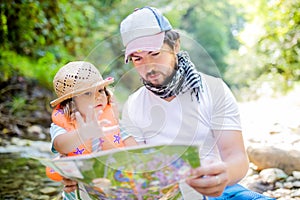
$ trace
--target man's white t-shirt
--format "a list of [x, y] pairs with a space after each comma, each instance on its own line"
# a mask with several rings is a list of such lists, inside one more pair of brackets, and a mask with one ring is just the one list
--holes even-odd
[[142, 87], [129, 97], [123, 109], [121, 123], [121, 127], [125, 133], [134, 137], [138, 143], [155, 144], [185, 143], [192, 144], [197, 144], [202, 150], [216, 152], [216, 145], [217, 139], [213, 135], [213, 130], [241, 130], [241, 126], [238, 107], [235, 99], [229, 88], [221, 79], [206, 75], [201, 73], [202, 83], [203, 88], [200, 92], [199, 101], [195, 98], [195, 94], [191, 95], [192, 89], [183, 94], [181, 94], [169, 102], [162, 99], [144, 87]]

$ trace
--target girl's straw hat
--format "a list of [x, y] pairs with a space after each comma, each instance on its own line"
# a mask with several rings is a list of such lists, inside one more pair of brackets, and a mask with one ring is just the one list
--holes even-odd
[[114, 80], [110, 77], [104, 80], [103, 79], [100, 73], [94, 65], [88, 62], [82, 61], [73, 61], [75, 62], [70, 62], [61, 68], [59, 70], [56, 74], [53, 81], [53, 85], [56, 95], [57, 93], [58, 98], [50, 102], [51, 106], [53, 107], [65, 100], [77, 95], [81, 94], [96, 87], [101, 86], [105, 86], [112, 83]]

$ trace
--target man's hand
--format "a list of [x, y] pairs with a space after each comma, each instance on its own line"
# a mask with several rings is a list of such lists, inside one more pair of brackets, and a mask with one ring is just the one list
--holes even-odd
[[187, 183], [197, 191], [202, 194], [206, 196], [211, 196], [213, 197], [220, 196], [223, 192], [228, 183], [228, 178], [226, 166], [224, 162], [217, 160], [207, 160], [202, 166], [191, 170], [191, 175], [194, 177], [192, 178], [187, 179]]

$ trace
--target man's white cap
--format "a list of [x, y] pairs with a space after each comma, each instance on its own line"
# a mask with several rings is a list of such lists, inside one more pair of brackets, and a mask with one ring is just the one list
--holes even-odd
[[128, 63], [128, 56], [135, 52], [146, 51], [152, 51], [159, 50], [163, 44], [165, 32], [172, 29], [172, 27], [167, 19], [162, 15], [160, 11], [155, 8], [151, 7], [142, 7], [144, 8], [137, 9], [131, 14], [124, 19], [121, 23], [120, 27], [120, 31], [123, 43], [126, 49], [125, 52], [125, 63]]

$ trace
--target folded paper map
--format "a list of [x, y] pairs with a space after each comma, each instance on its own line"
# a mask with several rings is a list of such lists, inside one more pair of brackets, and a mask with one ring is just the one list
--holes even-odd
[[76, 180], [81, 184], [80, 193], [87, 193], [91, 199], [177, 199], [180, 195], [179, 182], [184, 180], [190, 176], [190, 169], [200, 166], [200, 162], [198, 146], [183, 144], [169, 144], [167, 145], [141, 145], [133, 147], [127, 147], [97, 152], [87, 155], [68, 157], [53, 160], [42, 158], [37, 158], [42, 164], [51, 168], [65, 177]]

